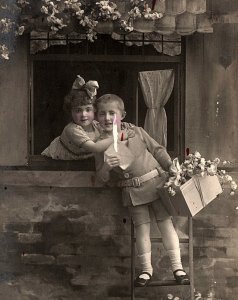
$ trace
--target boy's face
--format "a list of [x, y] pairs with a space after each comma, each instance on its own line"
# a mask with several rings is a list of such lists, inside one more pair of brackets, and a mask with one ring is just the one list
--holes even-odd
[[83, 127], [85, 127], [91, 124], [94, 118], [94, 109], [93, 105], [89, 105], [91, 104], [87, 105], [84, 105], [73, 108], [72, 108], [71, 112], [72, 118], [74, 122], [75, 123]]
[[98, 104], [97, 111], [97, 117], [98, 121], [102, 127], [106, 132], [112, 132], [113, 128], [113, 121], [116, 115], [116, 121], [118, 129], [119, 131], [121, 128], [121, 120], [123, 119], [121, 110], [119, 109], [118, 104], [118, 103], [114, 101], [110, 101], [112, 102], [102, 103]]

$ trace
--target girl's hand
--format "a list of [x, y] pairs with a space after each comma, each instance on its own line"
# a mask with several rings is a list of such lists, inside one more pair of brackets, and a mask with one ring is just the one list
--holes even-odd
[[112, 170], [111, 169], [116, 167], [119, 166], [120, 162], [120, 159], [116, 156], [110, 156], [112, 157], [108, 157], [105, 161], [106, 167], [107, 165], [108, 170]]

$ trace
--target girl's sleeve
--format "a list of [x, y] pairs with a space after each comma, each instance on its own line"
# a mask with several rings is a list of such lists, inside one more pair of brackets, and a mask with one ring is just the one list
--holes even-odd
[[82, 128], [83, 127], [77, 126], [73, 126], [66, 128], [64, 133], [66, 137], [69, 142], [79, 147], [81, 147], [83, 143], [87, 142], [87, 141], [91, 140], [89, 136], [87, 134]]
[[145, 143], [148, 150], [155, 158], [157, 160], [164, 170], [168, 171], [170, 166], [171, 166], [172, 162], [171, 158], [167, 152], [166, 148], [153, 139], [143, 128], [139, 127], [137, 127], [136, 130], [141, 137], [144, 142]]

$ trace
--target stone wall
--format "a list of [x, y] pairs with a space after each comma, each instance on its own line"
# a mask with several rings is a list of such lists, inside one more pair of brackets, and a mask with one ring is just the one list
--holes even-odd
[[[1, 264], [5, 266], [5, 271], [1, 268], [2, 276], [16, 278], [25, 274], [31, 274], [32, 270], [42, 280], [41, 272], [54, 274], [56, 281], [71, 291], [66, 299], [72, 299], [69, 295], [73, 292], [81, 299], [109, 299], [119, 295], [127, 296], [130, 290], [130, 221], [126, 212], [120, 205], [120, 192], [97, 188], [66, 188], [44, 187], [29, 187], [5, 186], [1, 191], [1, 231], [2, 249]], [[55, 283], [51, 280], [52, 290]]]
[[[7, 288], [7, 294], [18, 293], [19, 299], [80, 299], [84, 300], [93, 299], [126, 299], [130, 299], [131, 277], [130, 265], [131, 261], [130, 220], [126, 209], [121, 206], [120, 190], [98, 187], [68, 187], [27, 185], [18, 184], [16, 180], [14, 185], [5, 185], [1, 182], [0, 198], [1, 202], [0, 218], [1, 226], [0, 240], [1, 250], [0, 263], [1, 269], [0, 296], [3, 286]], [[214, 293], [213, 299], [236, 299], [238, 270], [237, 265], [237, 212], [238, 201], [237, 197], [229, 197], [227, 189], [223, 194], [194, 218], [194, 260], [195, 288], [205, 297], [212, 289]], [[190, 300], [188, 287], [171, 287], [166, 288], [158, 288], [136, 289], [137, 299], [166, 299], [169, 292], [183, 300]], [[153, 251], [154, 279], [172, 279], [173, 275], [169, 267], [169, 261], [163, 247], [160, 243], [153, 243]], [[180, 237], [185, 238], [187, 234], [187, 218], [175, 218], [174, 222]], [[183, 264], [188, 271], [188, 244], [181, 244]], [[158, 236], [158, 232], [154, 223], [152, 229], [152, 237]], [[27, 298], [31, 292], [36, 298]]]

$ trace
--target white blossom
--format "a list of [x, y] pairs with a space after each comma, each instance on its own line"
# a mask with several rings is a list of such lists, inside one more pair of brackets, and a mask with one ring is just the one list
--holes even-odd
[[0, 53], [1, 57], [7, 60], [9, 59], [9, 51], [8, 47], [4, 44], [2, 45], [0, 45]]

